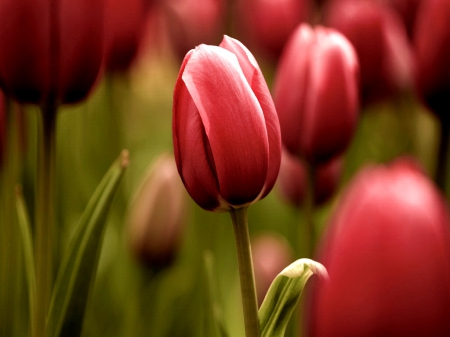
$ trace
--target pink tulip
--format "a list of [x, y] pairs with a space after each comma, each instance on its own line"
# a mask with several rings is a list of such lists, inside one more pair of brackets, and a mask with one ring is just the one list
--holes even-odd
[[115, 71], [124, 71], [128, 69], [137, 55], [140, 43], [144, 33], [145, 25], [145, 21], [147, 16], [146, 9], [146, 3], [142, 0], [107, 0], [106, 16], [107, 24], [106, 36], [107, 36], [106, 66], [108, 70]]
[[[286, 151], [283, 151], [279, 175], [278, 174], [277, 185], [281, 195], [288, 203], [295, 207], [302, 207], [306, 194], [308, 174], [304, 164], [300, 159], [292, 155]], [[336, 157], [330, 161], [317, 167], [314, 188], [314, 203], [318, 205], [322, 204], [331, 198], [336, 191], [338, 187], [343, 165], [343, 157]]]
[[167, 266], [173, 261], [180, 246], [183, 232], [186, 223], [186, 193], [177, 171], [174, 158], [166, 154], [162, 154], [151, 167], [137, 193], [131, 206], [128, 221], [128, 227], [130, 246], [133, 253], [143, 264], [151, 268], [161, 268]]
[[325, 162], [344, 151], [352, 138], [356, 126], [358, 115], [358, 63], [356, 54], [353, 48], [346, 38], [335, 30], [322, 27], [312, 28], [306, 24], [301, 24], [291, 36], [284, 50], [277, 70], [274, 87], [274, 100], [279, 116], [283, 142], [289, 152], [301, 157], [314, 164]]
[[101, 66], [104, 46], [103, 29], [104, 5], [103, 0], [3, 0], [0, 5], [0, 85], [7, 94], [22, 102], [39, 103], [71, 103], [81, 100], [89, 93], [97, 78]]
[[326, 24], [337, 29], [348, 38], [355, 48], [360, 62], [361, 84], [361, 94], [362, 104], [366, 104], [395, 95], [409, 88], [412, 82], [412, 52], [404, 26], [399, 17], [391, 8], [372, 0], [334, 0], [327, 9], [325, 17]]
[[450, 16], [450, 1], [446, 0], [428, 0], [422, 2], [419, 9], [415, 29], [415, 47], [417, 63], [416, 85], [419, 94], [431, 110], [439, 116], [445, 123], [450, 123], [450, 26], [449, 22]]
[[312, 292], [308, 309], [310, 336], [374, 336], [450, 336], [450, 225], [447, 205], [431, 181], [410, 162], [400, 160], [390, 166], [377, 166], [364, 169], [351, 184], [334, 214], [325, 235], [319, 260], [328, 269], [329, 281], [318, 283]]
[[238, 7], [239, 28], [243, 35], [245, 34], [250, 44], [260, 51], [273, 57], [278, 57], [281, 53], [284, 46], [289, 37], [294, 30], [300, 23], [309, 21], [312, 15], [312, 5], [311, 0], [238, 0]]
[[238, 41], [225, 36], [219, 47], [215, 46], [201, 45], [187, 54], [180, 69], [174, 92], [173, 115], [173, 136], [175, 156], [179, 173], [190, 195], [204, 209], [214, 211], [224, 211], [249, 205], [267, 195], [275, 183], [281, 159], [281, 143], [278, 119], [268, 87], [256, 61], [247, 48]]
[[278, 274], [293, 261], [293, 254], [288, 242], [283, 237], [268, 233], [264, 233], [252, 238], [252, 243], [251, 245], [256, 287], [258, 303], [262, 303], [271, 284]]

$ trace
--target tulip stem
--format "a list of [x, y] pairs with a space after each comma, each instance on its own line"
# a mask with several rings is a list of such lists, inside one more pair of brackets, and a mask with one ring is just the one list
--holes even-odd
[[55, 172], [54, 168], [55, 162], [54, 158], [55, 154], [55, 127], [56, 105], [50, 105], [42, 108], [39, 116], [38, 125], [38, 147], [37, 168], [35, 224], [36, 228], [35, 245], [36, 279], [36, 294], [37, 298], [35, 318], [35, 326], [37, 330], [33, 334], [33, 336], [41, 337], [45, 336], [46, 317], [51, 296], [53, 279], [53, 237], [54, 233], [53, 218], [53, 181]]
[[315, 249], [316, 239], [316, 233], [314, 219], [313, 220], [314, 200], [315, 197], [314, 192], [314, 188], [316, 176], [316, 170], [314, 166], [306, 162], [307, 174], [307, 180], [306, 184], [307, 186], [306, 191], [306, 195], [304, 201], [304, 210], [306, 226], [307, 234], [307, 241], [309, 258], [313, 258]]
[[254, 278], [253, 268], [247, 218], [247, 207], [229, 210], [232, 219], [236, 246], [239, 269], [241, 292], [244, 316], [244, 320], [246, 337], [260, 337], [260, 330], [258, 314], [258, 309]]
[[441, 191], [446, 192], [446, 184], [448, 161], [448, 157], [450, 137], [450, 123], [444, 120], [442, 120], [440, 124], [441, 128], [441, 133], [439, 146], [438, 159], [435, 178], [436, 184], [440, 187]]

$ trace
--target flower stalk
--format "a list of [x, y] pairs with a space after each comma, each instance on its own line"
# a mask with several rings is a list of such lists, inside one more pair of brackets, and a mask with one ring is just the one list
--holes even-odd
[[258, 309], [254, 277], [250, 243], [248, 227], [247, 212], [247, 207], [241, 207], [243, 208], [229, 210], [232, 219], [238, 260], [240, 281], [242, 302], [243, 306], [245, 330], [246, 337], [260, 337], [260, 330], [258, 314]]

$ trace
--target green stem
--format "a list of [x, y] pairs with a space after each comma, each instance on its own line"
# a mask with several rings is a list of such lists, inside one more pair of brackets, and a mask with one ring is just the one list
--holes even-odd
[[450, 137], [450, 123], [446, 121], [442, 120], [440, 124], [441, 128], [441, 132], [438, 156], [438, 160], [437, 164], [435, 180], [437, 185], [440, 187], [441, 191], [446, 192], [446, 183], [448, 163], [448, 157]]
[[239, 269], [241, 292], [243, 308], [246, 337], [260, 337], [260, 331], [258, 315], [258, 309], [254, 278], [250, 243], [247, 216], [247, 207], [229, 210], [232, 219], [236, 246]]
[[306, 193], [304, 201], [304, 211], [306, 226], [307, 233], [308, 255], [309, 258], [313, 258], [315, 249], [316, 239], [316, 233], [314, 221], [313, 217], [314, 205], [314, 199], [315, 197], [314, 192], [314, 188], [316, 176], [316, 171], [314, 166], [306, 162], [307, 173], [307, 177], [306, 186], [307, 186]]
[[35, 326], [37, 330], [33, 335], [38, 337], [45, 336], [46, 318], [52, 292], [53, 276], [53, 256], [54, 216], [53, 194], [55, 170], [54, 168], [55, 162], [54, 158], [55, 154], [55, 133], [56, 105], [49, 105], [42, 108], [38, 121], [38, 147], [37, 170], [35, 224], [36, 228], [35, 243], [36, 277], [37, 303], [35, 317], [36, 321]]

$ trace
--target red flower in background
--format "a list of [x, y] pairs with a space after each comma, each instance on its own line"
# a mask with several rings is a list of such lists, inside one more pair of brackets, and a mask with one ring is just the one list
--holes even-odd
[[329, 4], [325, 12], [325, 24], [335, 28], [347, 37], [354, 46], [358, 56], [360, 65], [361, 87], [361, 97], [363, 105], [398, 94], [412, 85], [412, 52], [404, 26], [397, 14], [390, 8], [376, 1], [370, 0], [335, 0]]
[[257, 63], [252, 54], [238, 41], [225, 36], [219, 47], [215, 46], [201, 45], [187, 54], [180, 69], [174, 92], [173, 115], [173, 136], [175, 157], [180, 175], [191, 197], [204, 209], [214, 211], [224, 211], [248, 205], [264, 197], [272, 188], [278, 174], [281, 157], [281, 143], [278, 119], [269, 90]]
[[450, 1], [446, 0], [428, 0], [422, 2], [418, 12], [414, 38], [416, 57], [416, 86], [419, 94], [430, 109], [439, 116], [440, 120], [450, 123], [450, 26], [449, 22], [450, 14]]
[[76, 102], [84, 98], [88, 94], [97, 78], [101, 65], [104, 46], [103, 29], [104, 5], [103, 0], [3, 0], [0, 5], [0, 84], [6, 94], [22, 102], [39, 103], [47, 102], [68, 103]]
[[124, 71], [128, 69], [137, 55], [140, 43], [144, 33], [147, 16], [147, 3], [143, 0], [106, 0], [106, 17], [107, 23], [106, 38], [107, 36], [106, 69], [113, 71]]
[[319, 260], [327, 269], [330, 277], [328, 282], [319, 283], [313, 290], [308, 308], [309, 316], [310, 336], [326, 336], [450, 336], [450, 254], [449, 217], [446, 204], [431, 181], [410, 162], [399, 161], [388, 167], [380, 166], [368, 168], [361, 172], [349, 187], [333, 216], [324, 238]]
[[294, 32], [290, 38], [284, 50], [277, 69], [274, 86], [274, 99], [280, 121], [283, 143], [288, 151], [314, 164], [322, 163], [343, 152], [352, 138], [357, 122], [359, 109], [358, 100], [358, 76], [359, 68], [356, 54], [352, 46], [344, 36], [335, 30], [322, 27], [311, 28], [308, 24], [301, 24]]

